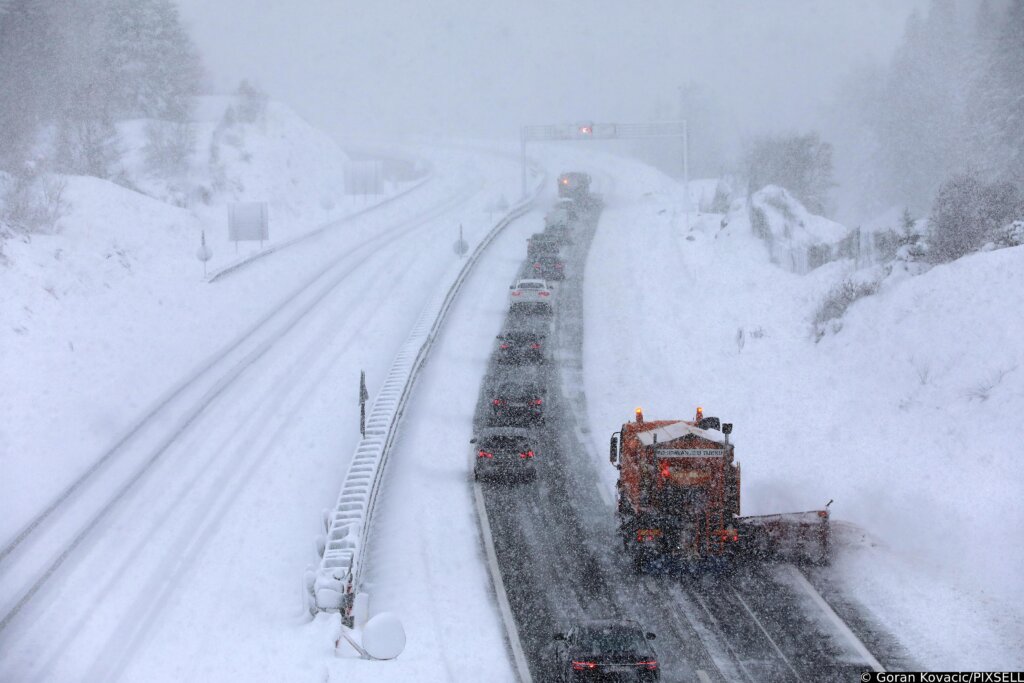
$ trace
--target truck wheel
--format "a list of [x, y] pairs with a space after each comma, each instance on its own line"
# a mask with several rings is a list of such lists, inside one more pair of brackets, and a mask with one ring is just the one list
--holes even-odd
[[632, 570], [635, 575], [643, 575], [645, 572], [645, 562], [642, 553], [635, 551], [632, 554]]

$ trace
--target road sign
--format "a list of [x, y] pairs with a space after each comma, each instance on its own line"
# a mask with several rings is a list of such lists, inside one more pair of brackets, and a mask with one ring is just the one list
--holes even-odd
[[206, 244], [205, 237], [205, 231], [201, 231], [201, 244], [196, 254], [197, 259], [203, 263], [204, 271], [204, 278], [206, 277], [207, 269], [206, 263], [212, 258], [212, 249]]

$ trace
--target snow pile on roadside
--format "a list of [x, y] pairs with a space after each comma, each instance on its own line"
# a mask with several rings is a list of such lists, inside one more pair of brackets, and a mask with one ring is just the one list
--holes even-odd
[[726, 235], [736, 235], [743, 239], [752, 234], [760, 238], [767, 247], [771, 261], [797, 273], [805, 273], [839, 256], [840, 244], [850, 232], [846, 227], [828, 219], [811, 213], [786, 190], [780, 187], [769, 185], [753, 194], [748, 201], [743, 199], [734, 201], [729, 212], [724, 218], [723, 225], [728, 227]]
[[[1019, 576], [1024, 550], [1015, 540], [1024, 523], [1020, 500], [1024, 476], [1016, 461], [1024, 431], [1024, 355], [1018, 311], [1024, 307], [1024, 247], [977, 254], [915, 276], [899, 265], [882, 281], [876, 294], [851, 301], [842, 316], [840, 330], [815, 342], [810, 319], [838, 283], [861, 276], [850, 261], [834, 261], [800, 276], [776, 266], [744, 221], [745, 210], [732, 213], [725, 229], [719, 215], [703, 215], [684, 236], [666, 209], [679, 191], [655, 171], [623, 164], [618, 187], [599, 228], [588, 268], [584, 367], [595, 457], [602, 456], [608, 435], [640, 404], [650, 419], [691, 418], [696, 406], [735, 423], [742, 444], [744, 514], [813, 509], [834, 498], [835, 519], [856, 523], [877, 545], [841, 554], [836, 568], [852, 593], [898, 633], [927, 668], [1019, 668], [1024, 662], [1024, 583]], [[794, 245], [840, 233], [839, 228], [803, 217], [808, 236], [791, 233]]]

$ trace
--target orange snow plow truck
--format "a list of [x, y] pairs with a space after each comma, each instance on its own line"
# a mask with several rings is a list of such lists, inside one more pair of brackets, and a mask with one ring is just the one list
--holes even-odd
[[740, 517], [740, 470], [730, 438], [732, 425], [704, 415], [699, 407], [694, 421], [677, 420], [645, 421], [641, 409], [637, 408], [634, 421], [625, 424], [611, 436], [610, 460], [619, 471], [617, 492], [620, 532], [636, 572], [685, 570], [694, 573], [729, 569], [738, 563], [753, 560], [771, 560], [823, 564], [829, 559], [830, 530], [828, 504], [823, 510], [758, 516]]

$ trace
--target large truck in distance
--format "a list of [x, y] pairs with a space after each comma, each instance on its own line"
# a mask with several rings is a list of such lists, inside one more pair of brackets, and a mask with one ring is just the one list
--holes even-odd
[[591, 179], [588, 173], [580, 172], [564, 172], [558, 177], [557, 184], [559, 197], [577, 200], [583, 200], [587, 199], [590, 193], [590, 187]]
[[634, 421], [625, 423], [610, 439], [610, 460], [619, 470], [617, 489], [619, 528], [636, 572], [655, 570], [684, 570], [692, 572], [727, 570], [739, 562], [755, 559], [818, 563], [829, 561], [829, 508], [815, 511], [746, 517], [740, 517], [740, 466], [735, 460], [735, 446], [730, 441], [732, 424], [722, 424], [717, 417], [704, 417], [699, 407], [694, 421], [678, 420], [645, 421], [642, 410], [637, 408]]

